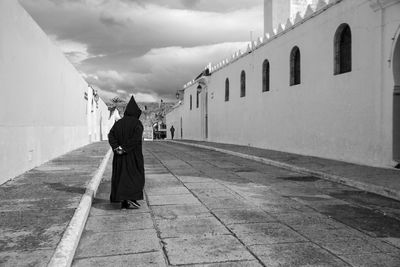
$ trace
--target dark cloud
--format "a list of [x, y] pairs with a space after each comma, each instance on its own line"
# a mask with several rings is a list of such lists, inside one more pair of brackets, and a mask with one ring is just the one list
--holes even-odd
[[[173, 98], [176, 90], [200, 72], [210, 61], [215, 62], [227, 56], [249, 39], [250, 29], [261, 35], [263, 23], [262, 18], [262, 0], [167, 0], [60, 0], [21, 0], [21, 2], [46, 33], [51, 36], [90, 83], [97, 85], [106, 92], [114, 92], [120, 94], [124, 91], [128, 92], [133, 90], [139, 93], [166, 98]], [[211, 44], [226, 43], [221, 45]]]
[[181, 0], [182, 4], [186, 7], [189, 8], [193, 8], [199, 4], [200, 0]]
[[126, 22], [118, 20], [116, 18], [108, 16], [104, 13], [100, 15], [100, 22], [107, 26], [125, 26], [126, 24]]

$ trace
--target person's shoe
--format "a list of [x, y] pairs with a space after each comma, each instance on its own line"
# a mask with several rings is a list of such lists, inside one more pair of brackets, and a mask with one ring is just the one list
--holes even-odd
[[135, 201], [127, 200], [127, 205], [128, 203], [127, 209], [139, 209], [140, 205]]
[[140, 207], [141, 205], [135, 200], [131, 200], [134, 204]]
[[122, 200], [124, 201], [121, 201], [121, 209], [127, 209], [128, 208], [128, 204], [126, 200]]

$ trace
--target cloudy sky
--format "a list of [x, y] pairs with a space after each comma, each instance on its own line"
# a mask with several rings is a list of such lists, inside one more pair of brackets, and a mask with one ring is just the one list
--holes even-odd
[[254, 37], [261, 36], [263, 29], [263, 0], [20, 0], [21, 3], [54, 42], [58, 45], [89, 83], [100, 87], [103, 98], [111, 98], [118, 95], [124, 99], [133, 93], [141, 101], [174, 100], [176, 91], [199, 74], [209, 62], [216, 63], [240, 49], [245, 49], [250, 38], [250, 30]]

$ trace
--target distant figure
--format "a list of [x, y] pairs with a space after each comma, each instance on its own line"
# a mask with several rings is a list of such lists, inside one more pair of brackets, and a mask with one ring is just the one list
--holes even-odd
[[173, 141], [174, 137], [174, 134], [175, 130], [173, 126], [171, 126], [170, 130], [171, 134], [171, 138]]
[[142, 144], [143, 126], [139, 119], [141, 112], [133, 96], [128, 104], [124, 113], [124, 117], [117, 121], [109, 132], [109, 143], [114, 152], [112, 174], [110, 202], [121, 202], [121, 209], [137, 209], [141, 206], [136, 200], [143, 200], [143, 189], [145, 181], [144, 164], [142, 149]]

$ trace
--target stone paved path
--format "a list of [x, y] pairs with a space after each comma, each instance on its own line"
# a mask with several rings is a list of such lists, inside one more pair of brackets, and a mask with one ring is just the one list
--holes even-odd
[[349, 187], [221, 153], [166, 142], [147, 142], [144, 146], [146, 177], [146, 198], [140, 210], [120, 210], [118, 205], [108, 204], [110, 164], [107, 169], [74, 260], [73, 266], [266, 266], [400, 266], [400, 202], [385, 198]]
[[285, 164], [294, 168], [307, 170], [312, 173], [318, 173], [324, 176], [331, 176], [332, 181], [339, 182], [347, 185], [356, 187], [363, 190], [375, 193], [395, 199], [400, 200], [400, 170], [392, 168], [382, 168], [357, 164], [341, 161], [297, 154], [247, 146], [220, 143], [203, 141], [187, 140], [175, 140], [172, 142], [178, 142], [209, 147], [210, 148], [220, 149], [235, 153], [240, 153], [244, 155], [253, 156], [273, 161], [279, 164]]

